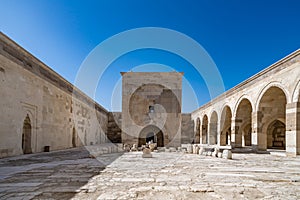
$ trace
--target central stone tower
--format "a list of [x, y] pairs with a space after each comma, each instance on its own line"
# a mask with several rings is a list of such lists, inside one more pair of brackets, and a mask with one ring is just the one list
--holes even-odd
[[140, 146], [151, 140], [156, 143], [158, 147], [167, 146], [177, 147], [181, 145], [181, 116], [182, 94], [182, 79], [183, 73], [173, 72], [121, 72], [122, 78], [122, 144], [137, 144]]

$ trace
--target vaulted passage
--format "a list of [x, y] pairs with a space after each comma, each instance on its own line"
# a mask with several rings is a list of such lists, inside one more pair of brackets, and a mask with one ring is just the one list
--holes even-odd
[[267, 148], [271, 148], [280, 149], [284, 150], [286, 145], [285, 136], [285, 130], [286, 132], [285, 124], [282, 122], [278, 120], [274, 120], [269, 126], [267, 130]]
[[237, 109], [235, 121], [235, 131], [236, 129], [235, 140], [236, 146], [251, 146], [252, 142], [251, 141], [252, 124], [251, 126], [252, 120], [251, 121], [252, 111], [252, 106], [249, 100], [247, 99], [243, 99], [239, 104]]
[[31, 142], [31, 132], [32, 132], [30, 117], [29, 119], [28, 113], [26, 117], [24, 120], [23, 125], [22, 142], [22, 149], [24, 154], [27, 154], [32, 153]]
[[216, 112], [214, 111], [211, 116], [210, 120], [209, 129], [209, 144], [217, 144], [217, 139], [218, 123], [218, 117]]
[[280, 88], [276, 87], [270, 87], [264, 94], [260, 101], [259, 106], [258, 119], [258, 123], [260, 126], [258, 137], [259, 148], [261, 149], [272, 148], [276, 148], [285, 149], [285, 135], [286, 113], [286, 103], [287, 103], [285, 94]]
[[220, 145], [230, 145], [231, 135], [231, 122], [232, 114], [231, 110], [229, 106], [225, 106], [222, 112], [221, 117], [221, 128], [220, 141]]
[[141, 146], [152, 141], [153, 143], [157, 143], [157, 147], [163, 147], [164, 145], [164, 137], [163, 133], [158, 127], [151, 125], [146, 127], [140, 132], [140, 133], [138, 141], [138, 146]]
[[202, 129], [201, 134], [202, 132], [201, 136], [202, 144], [207, 144], [208, 142], [208, 135], [207, 137], [208, 133], [207, 135], [208, 131], [208, 119], [207, 115], [204, 115], [202, 122]]

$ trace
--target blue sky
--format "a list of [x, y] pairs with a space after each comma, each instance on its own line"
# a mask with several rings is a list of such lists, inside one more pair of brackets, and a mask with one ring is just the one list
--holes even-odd
[[[300, 1], [294, 0], [266, 0], [262, 1], [214, 0], [177, 1], [165, 0], [148, 0], [110, 1], [42, 0], [1, 0], [0, 7], [0, 30], [72, 83], [74, 83], [76, 75], [82, 63], [87, 56], [99, 43], [116, 34], [131, 29], [143, 27], [161, 27], [171, 29], [182, 33], [194, 39], [206, 50], [215, 63], [221, 75], [226, 90], [234, 86], [285, 56], [299, 48], [300, 44]], [[98, 85], [98, 89], [95, 95], [95, 100], [111, 111], [120, 109], [120, 104], [116, 101], [117, 106], [111, 106], [111, 96], [121, 97], [117, 94], [112, 94], [112, 89], [119, 87], [117, 83], [121, 79], [119, 71], [127, 71], [147, 63], [159, 63], [176, 70], [185, 72], [184, 77], [191, 87], [183, 91], [183, 112], [189, 112], [209, 101], [211, 97], [201, 75], [197, 74], [190, 63], [171, 52], [152, 49], [145, 49], [131, 52], [122, 56], [109, 66]], [[192, 99], [185, 91], [190, 89], [196, 93], [197, 103], [189, 101]], [[160, 69], [168, 71], [168, 67]]]

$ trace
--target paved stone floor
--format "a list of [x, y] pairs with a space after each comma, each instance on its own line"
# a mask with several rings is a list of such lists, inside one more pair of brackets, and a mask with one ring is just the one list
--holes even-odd
[[94, 159], [90, 157], [88, 152], [81, 148], [68, 150], [0, 159], [0, 199], [300, 199], [300, 157], [293, 158], [279, 157], [266, 154], [233, 154], [233, 160], [229, 160], [191, 154], [185, 154], [177, 152], [169, 153], [165, 152], [153, 153], [153, 158], [142, 158], [141, 152], [105, 154]]

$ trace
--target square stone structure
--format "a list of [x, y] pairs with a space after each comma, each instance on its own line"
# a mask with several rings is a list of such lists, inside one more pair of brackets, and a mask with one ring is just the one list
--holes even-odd
[[166, 146], [169, 147], [179, 147], [181, 144], [181, 124], [182, 118], [181, 114], [182, 98], [182, 79], [183, 73], [173, 72], [121, 72], [122, 78], [122, 144], [138, 144], [138, 146], [144, 145], [151, 140], [156, 143], [158, 147]]

